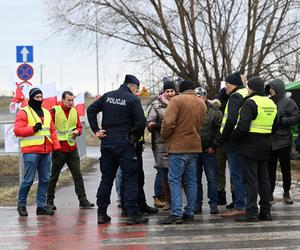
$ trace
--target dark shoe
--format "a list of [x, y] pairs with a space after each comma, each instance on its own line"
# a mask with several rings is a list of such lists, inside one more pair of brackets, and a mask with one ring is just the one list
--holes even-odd
[[226, 209], [233, 209], [234, 208], [235, 196], [235, 192], [231, 192], [232, 197], [232, 201], [228, 206], [227, 204]]
[[218, 191], [218, 205], [226, 205], [227, 203], [226, 196], [226, 192], [220, 191]]
[[36, 211], [36, 215], [47, 215], [51, 216], [54, 215], [54, 210], [50, 210], [47, 206], [43, 207], [37, 207]]
[[183, 220], [181, 216], [171, 215], [170, 215], [166, 218], [158, 221], [159, 224], [182, 224], [183, 222]]
[[233, 209], [234, 207], [234, 203], [233, 202], [231, 203], [225, 207], [227, 208], [225, 209]]
[[217, 205], [214, 205], [210, 206], [210, 214], [219, 214], [219, 211]]
[[117, 200], [117, 206], [118, 208], [122, 208], [122, 205], [121, 200]]
[[26, 206], [19, 206], [18, 205], [17, 210], [19, 214], [19, 216], [25, 216], [23, 217], [28, 216], [28, 212], [27, 211]]
[[126, 221], [126, 224], [129, 225], [140, 224], [144, 224], [148, 223], [149, 219], [147, 218], [145, 218], [141, 215], [136, 215], [132, 216], [129, 216]]
[[264, 221], [271, 221], [272, 219], [272, 217], [270, 213], [259, 213], [258, 216], [259, 220]]
[[193, 215], [183, 214], [182, 219], [183, 221], [188, 222], [194, 221], [194, 216]]
[[202, 214], [202, 207], [199, 207], [195, 209], [194, 214]]
[[86, 199], [79, 202], [81, 203], [79, 204], [80, 208], [85, 209], [89, 209], [94, 207], [94, 204], [90, 202]]
[[110, 222], [111, 221], [111, 217], [106, 214], [98, 214], [98, 224], [105, 224]]
[[290, 196], [289, 192], [285, 193], [283, 195], [284, 203], [286, 204], [290, 204], [288, 205], [293, 204], [293, 201], [291, 197]]
[[249, 216], [245, 215], [245, 216], [236, 217], [235, 220], [237, 222], [258, 222], [259, 220], [260, 219], [256, 216]]
[[56, 210], [56, 207], [53, 200], [47, 200], [47, 207], [51, 210]]
[[145, 204], [145, 205], [139, 208], [140, 213], [144, 214], [142, 213], [155, 214], [159, 212], [159, 210], [157, 208], [149, 206], [150, 205]]

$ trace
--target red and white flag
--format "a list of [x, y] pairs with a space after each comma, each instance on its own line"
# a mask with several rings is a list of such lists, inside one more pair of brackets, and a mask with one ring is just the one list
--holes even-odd
[[9, 109], [10, 113], [16, 113], [18, 109], [27, 105], [27, 102], [24, 95], [22, 90], [19, 84], [16, 81], [16, 88], [14, 97], [13, 97], [9, 106]]
[[78, 115], [81, 116], [85, 116], [85, 109], [84, 98], [84, 94], [81, 93], [75, 97], [74, 100], [74, 106], [78, 112]]
[[47, 84], [49, 85], [44, 85], [34, 86], [37, 87], [42, 90], [43, 96], [43, 100], [42, 107], [49, 110], [54, 106], [57, 104], [57, 92], [54, 84]]

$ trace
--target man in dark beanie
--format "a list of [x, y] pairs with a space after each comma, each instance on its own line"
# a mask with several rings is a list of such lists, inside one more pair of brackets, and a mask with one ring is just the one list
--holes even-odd
[[[271, 149], [271, 136], [273, 124], [277, 113], [277, 108], [273, 101], [266, 96], [264, 90], [264, 80], [256, 75], [248, 80], [248, 95], [245, 102], [242, 106], [240, 112], [240, 119], [232, 135], [233, 139], [237, 142], [239, 158], [242, 176], [245, 189], [246, 201], [246, 215], [234, 219], [238, 222], [254, 222], [260, 220], [271, 220], [270, 203], [270, 184], [268, 174], [268, 161]], [[260, 209], [258, 212], [257, 201], [258, 193], [260, 197]]]
[[[204, 122], [206, 114], [206, 106], [203, 100], [197, 97], [196, 93], [193, 89], [194, 84], [190, 81], [185, 80], [179, 83], [179, 91], [181, 94], [172, 98], [166, 109], [162, 123], [161, 134], [162, 138], [166, 140], [167, 144], [168, 160], [168, 181], [171, 193], [171, 211], [169, 217], [163, 219], [158, 223], [165, 224], [182, 223], [183, 220], [190, 221], [194, 219], [194, 212], [197, 195], [197, 179], [196, 175], [198, 154], [202, 152], [200, 134], [200, 129]], [[182, 206], [181, 181], [183, 176], [185, 176], [187, 188], [187, 205], [183, 213]]]
[[[240, 107], [241, 107], [243, 103], [243, 99], [247, 96], [247, 89], [243, 87], [243, 82], [239, 71], [225, 77], [225, 87], [226, 93], [229, 97], [225, 108], [221, 128], [220, 130], [221, 134], [221, 145], [224, 152], [227, 158], [230, 171], [230, 176], [235, 192], [232, 194], [234, 209], [229, 210], [222, 214], [222, 217], [229, 218], [245, 214], [245, 203], [244, 188], [242, 182], [242, 178], [240, 172], [240, 166], [238, 156], [236, 150], [236, 143], [231, 137], [233, 131], [238, 119]], [[227, 206], [228, 209], [233, 207]]]
[[[140, 84], [139, 80], [133, 75], [126, 75], [123, 83], [118, 90], [111, 91], [106, 93], [89, 106], [87, 110], [88, 121], [92, 130], [101, 141], [101, 148], [100, 169], [102, 173], [101, 180], [97, 193], [98, 219], [98, 224], [106, 224], [110, 222], [111, 218], [107, 213], [107, 209], [110, 203], [110, 197], [111, 191], [118, 167], [122, 169], [122, 178], [124, 189], [124, 198], [122, 201], [122, 207], [125, 209], [128, 216], [126, 223], [129, 225], [147, 223], [148, 219], [143, 217], [139, 212], [137, 204], [138, 202], [138, 182], [139, 166], [137, 161], [136, 148], [136, 144], [144, 134], [146, 122], [140, 99], [136, 95], [138, 89]], [[102, 121], [101, 128], [99, 128], [97, 116], [98, 112], [102, 112]]]
[[273, 131], [271, 139], [272, 141], [272, 146], [271, 157], [269, 161], [269, 175], [271, 186], [271, 200], [273, 203], [273, 193], [275, 188], [276, 178], [277, 163], [279, 159], [283, 180], [283, 187], [284, 191], [283, 195], [284, 203], [289, 204], [293, 204], [293, 201], [290, 195], [291, 177], [290, 156], [292, 143], [292, 139], [291, 126], [298, 124], [300, 118], [297, 104], [290, 98], [286, 96], [285, 91], [285, 86], [282, 80], [276, 79], [269, 82], [266, 87], [266, 92], [271, 95], [271, 98], [277, 106], [277, 111], [278, 113], [274, 131]]
[[55, 128], [49, 111], [41, 107], [43, 99], [42, 91], [37, 88], [32, 88], [29, 93], [29, 98], [28, 105], [19, 111], [15, 119], [14, 132], [16, 136], [20, 137], [21, 152], [23, 153], [24, 167], [25, 170], [24, 177], [20, 186], [18, 197], [18, 207], [17, 209], [20, 216], [29, 216], [26, 207], [28, 193], [35, 177], [36, 172], [38, 172], [38, 180], [39, 180], [37, 192], [37, 204], [36, 215], [53, 215], [54, 211], [49, 210], [46, 203], [46, 196], [50, 174], [51, 160], [50, 153], [54, 150], [60, 148], [60, 146], [56, 134]]

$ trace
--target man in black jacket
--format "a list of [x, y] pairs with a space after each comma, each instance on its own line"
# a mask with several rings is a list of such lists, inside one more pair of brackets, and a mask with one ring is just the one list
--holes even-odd
[[[88, 118], [91, 129], [101, 141], [101, 148], [100, 169], [102, 173], [101, 182], [98, 189], [97, 195], [98, 217], [98, 224], [104, 224], [110, 222], [111, 218], [107, 214], [107, 208], [110, 203], [110, 196], [113, 183], [118, 167], [122, 170], [124, 185], [124, 207], [128, 214], [127, 225], [148, 223], [148, 219], [143, 217], [139, 214], [137, 205], [138, 189], [138, 165], [135, 145], [138, 140], [143, 136], [146, 122], [140, 99], [135, 95], [139, 86], [139, 80], [134, 76], [130, 75], [126, 75], [123, 85], [117, 90], [106, 93], [100, 98], [90, 105], [87, 111]], [[97, 120], [97, 114], [102, 111], [102, 129], [99, 128]]]
[[228, 101], [225, 108], [221, 128], [221, 143], [224, 153], [226, 153], [230, 171], [230, 177], [234, 186], [235, 194], [234, 209], [229, 210], [223, 213], [221, 217], [229, 218], [233, 218], [245, 214], [245, 200], [244, 189], [241, 176], [240, 169], [240, 165], [237, 152], [237, 147], [236, 143], [231, 136], [237, 122], [239, 114], [239, 111], [244, 101], [244, 99], [247, 95], [247, 89], [244, 88], [241, 76], [239, 72], [237, 72], [226, 77], [225, 81], [226, 83], [225, 87], [226, 93], [229, 97]]
[[[259, 77], [255, 76], [248, 80], [248, 96], [240, 111], [240, 119], [231, 137], [238, 143], [237, 151], [239, 155], [242, 176], [245, 189], [246, 199], [246, 215], [234, 219], [238, 222], [254, 222], [259, 220], [271, 220], [270, 205], [270, 185], [268, 175], [268, 162], [267, 164], [271, 149], [271, 136], [272, 128], [277, 111], [276, 110], [276, 105], [269, 98], [265, 96], [264, 89], [264, 81]], [[258, 193], [260, 197], [260, 211], [258, 214], [257, 199]]]
[[277, 106], [278, 113], [277, 120], [271, 139], [272, 139], [272, 146], [271, 157], [269, 161], [269, 174], [271, 186], [271, 195], [272, 193], [271, 201], [274, 201], [273, 194], [275, 188], [276, 178], [277, 161], [279, 159], [283, 180], [283, 187], [284, 191], [283, 196], [285, 204], [293, 204], [293, 200], [292, 200], [290, 195], [291, 177], [290, 156], [292, 143], [292, 139], [291, 126], [295, 125], [300, 121], [299, 111], [296, 103], [290, 98], [286, 97], [285, 92], [285, 86], [282, 80], [276, 79], [268, 83], [266, 87], [266, 92], [271, 95], [271, 99], [274, 101]]
[[221, 111], [214, 107], [207, 99], [207, 91], [200, 87], [195, 89], [197, 96], [202, 99], [205, 103], [207, 107], [207, 111], [205, 119], [204, 124], [201, 128], [200, 132], [202, 148], [202, 153], [199, 154], [197, 165], [197, 197], [195, 211], [199, 213], [202, 211], [203, 190], [202, 187], [202, 176], [203, 168], [205, 173], [207, 181], [207, 186], [210, 209], [210, 214], [217, 214], [219, 213], [217, 205], [218, 204], [217, 181], [216, 177], [217, 173], [217, 167], [216, 150], [220, 143], [220, 129], [222, 121], [223, 116]]

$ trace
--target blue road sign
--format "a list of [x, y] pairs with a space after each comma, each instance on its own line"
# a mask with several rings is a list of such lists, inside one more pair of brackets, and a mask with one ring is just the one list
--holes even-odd
[[23, 62], [32, 63], [33, 61], [33, 46], [16, 46], [16, 59], [17, 63], [25, 63]]
[[24, 64], [19, 65], [17, 69], [17, 74], [20, 79], [26, 81], [32, 78], [34, 72], [32, 66], [28, 64], [24, 63]]

